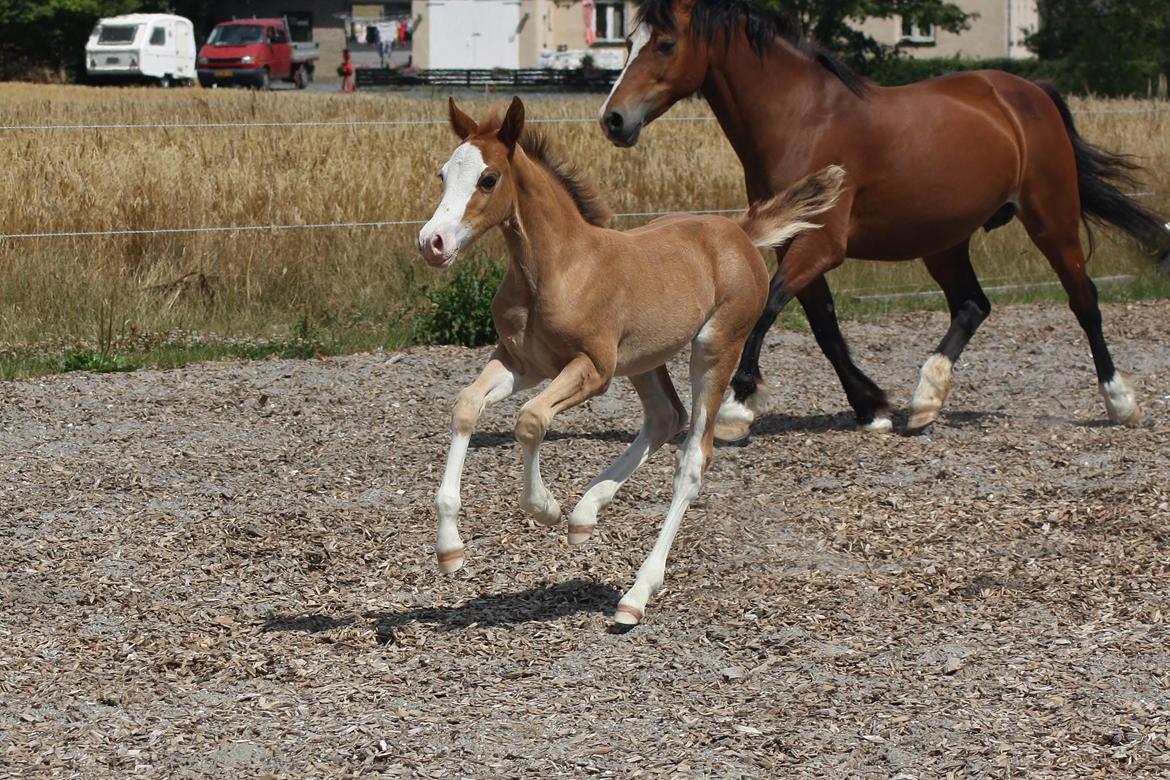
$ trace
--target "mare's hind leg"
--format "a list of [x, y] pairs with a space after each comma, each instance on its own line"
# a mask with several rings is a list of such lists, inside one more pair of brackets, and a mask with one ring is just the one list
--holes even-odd
[[1104, 338], [1096, 288], [1087, 273], [1079, 232], [1079, 210], [1074, 198], [1053, 196], [1050, 200], [1041, 200], [1036, 193], [1029, 193], [1020, 216], [1032, 240], [1046, 257], [1058, 276], [1069, 298], [1069, 305], [1087, 336], [1095, 366], [1100, 392], [1104, 399], [1109, 419], [1116, 424], [1135, 426], [1141, 422], [1142, 414], [1132, 387], [1127, 379], [1116, 369]]
[[652, 371], [629, 378], [643, 405], [644, 420], [642, 429], [624, 453], [608, 468], [593, 480], [570, 515], [568, 523], [568, 540], [571, 545], [585, 542], [593, 532], [599, 511], [609, 505], [620, 488], [645, 461], [673, 436], [687, 426], [687, 413], [678, 397], [665, 366], [660, 366]]
[[[747, 435], [752, 421], [763, 411], [765, 396], [759, 364], [759, 357], [765, 337], [781, 310], [796, 296], [803, 296], [808, 289], [809, 319], [819, 343], [838, 371], [848, 395], [855, 390], [857, 394], [854, 408], [860, 423], [869, 427], [886, 406], [885, 394], [852, 365], [836, 322], [835, 311], [830, 310], [832, 299], [822, 275], [844, 261], [845, 243], [830, 234], [830, 225], [824, 228], [799, 235], [786, 250], [778, 252], [779, 267], [772, 280], [765, 308], [745, 344], [740, 362], [731, 383], [732, 393], [721, 406], [718, 417], [718, 437], [724, 440], [735, 440]], [[853, 368], [843, 376], [837, 363], [843, 359]], [[847, 384], [846, 376], [857, 384]], [[847, 204], [843, 215], [848, 218]], [[879, 422], [874, 429], [882, 430]]]
[[919, 381], [910, 406], [909, 430], [917, 430], [923, 428], [936, 420], [951, 388], [954, 365], [980, 325], [990, 315], [991, 305], [980, 285], [970, 261], [969, 239], [950, 250], [925, 258], [925, 266], [944, 292], [951, 315], [950, 325], [945, 336], [921, 368]]
[[608, 385], [611, 376], [602, 374], [588, 356], [580, 356], [568, 364], [539, 394], [523, 405], [517, 419], [515, 434], [521, 444], [524, 468], [523, 485], [520, 501], [522, 508], [542, 525], [554, 525], [560, 520], [560, 507], [544, 483], [539, 469], [539, 448], [555, 415], [604, 392]]
[[720, 333], [721, 325], [710, 320], [693, 342], [690, 366], [692, 389], [692, 413], [691, 428], [680, 453], [674, 478], [672, 502], [653, 548], [638, 571], [635, 582], [620, 601], [613, 619], [619, 624], [634, 625], [642, 620], [647, 602], [663, 583], [667, 558], [685, 511], [698, 494], [704, 472], [713, 452], [714, 424], [724, 392], [734, 370], [738, 355], [729, 350], [741, 343], [742, 335], [731, 333]]

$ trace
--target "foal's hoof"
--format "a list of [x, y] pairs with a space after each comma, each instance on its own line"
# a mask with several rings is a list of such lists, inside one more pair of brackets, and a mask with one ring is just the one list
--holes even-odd
[[632, 606], [619, 604], [613, 617], [614, 623], [623, 626], [633, 626], [639, 624], [644, 616], [642, 610]]
[[445, 574], [449, 574], [458, 571], [465, 564], [464, 549], [463, 547], [457, 549], [437, 554], [437, 564], [440, 571]]
[[940, 407], [934, 407], [932, 408], [912, 409], [910, 417], [907, 426], [910, 431], [919, 431], [937, 420], [940, 414]]
[[714, 427], [714, 437], [719, 440], [725, 442], [735, 442], [747, 438], [750, 432], [750, 422], [738, 420], [726, 422], [717, 421]]
[[561, 510], [559, 504], [554, 500], [550, 500], [549, 504], [542, 508], [536, 509], [533, 513], [533, 517], [536, 523], [543, 526], [550, 527], [555, 526], [560, 522], [561, 516]]
[[571, 545], [579, 545], [584, 543], [590, 539], [595, 527], [592, 525], [569, 525], [568, 530], [568, 543]]

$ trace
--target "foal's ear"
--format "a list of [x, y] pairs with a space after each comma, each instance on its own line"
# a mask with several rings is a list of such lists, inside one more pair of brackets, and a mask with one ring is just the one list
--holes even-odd
[[506, 145], [511, 153], [523, 132], [525, 117], [525, 111], [523, 103], [518, 97], [514, 97], [508, 109], [498, 132], [498, 140]]
[[449, 117], [452, 128], [455, 133], [461, 140], [465, 140], [471, 135], [478, 131], [478, 124], [468, 115], [460, 110], [455, 104], [453, 97], [449, 97]]

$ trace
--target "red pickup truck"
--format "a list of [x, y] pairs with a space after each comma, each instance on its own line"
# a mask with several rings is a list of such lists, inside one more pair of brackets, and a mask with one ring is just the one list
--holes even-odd
[[308, 42], [292, 42], [286, 20], [277, 18], [253, 18], [222, 22], [213, 29], [197, 58], [197, 75], [201, 86], [243, 85], [267, 90], [273, 81], [288, 81], [303, 89], [311, 82], [316, 61], [319, 57], [319, 44]]

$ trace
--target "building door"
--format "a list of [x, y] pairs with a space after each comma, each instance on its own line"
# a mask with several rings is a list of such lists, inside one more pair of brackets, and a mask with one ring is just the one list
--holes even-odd
[[519, 38], [520, 0], [431, 0], [428, 4], [428, 19], [429, 67], [433, 69], [452, 69], [517, 68], [519, 64]]

